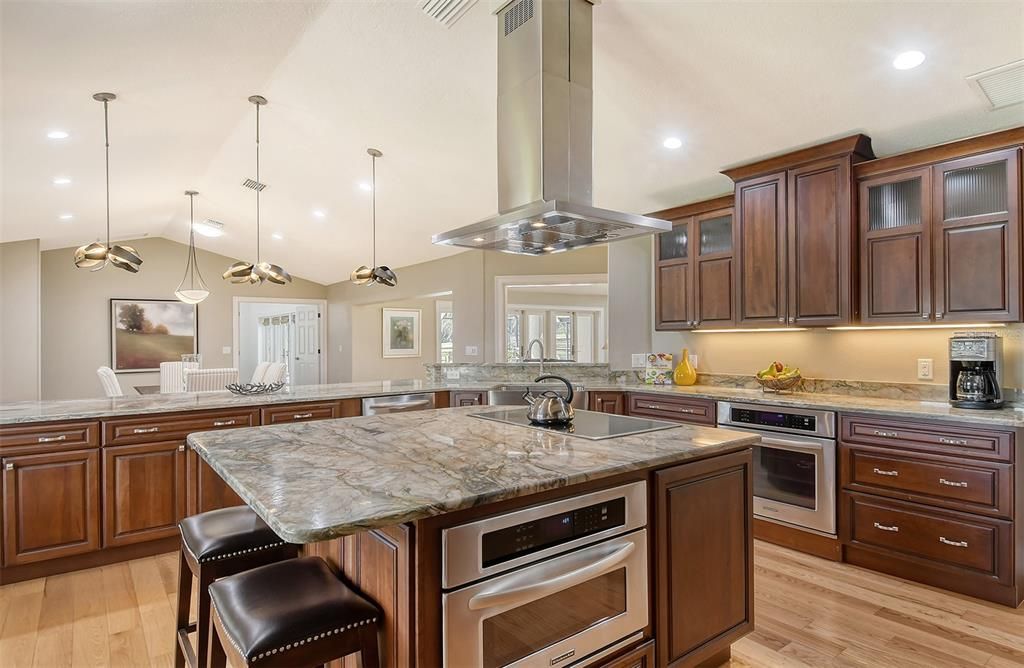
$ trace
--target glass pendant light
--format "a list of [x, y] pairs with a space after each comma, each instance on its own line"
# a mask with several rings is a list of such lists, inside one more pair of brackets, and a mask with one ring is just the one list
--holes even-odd
[[122, 245], [110, 245], [110, 186], [108, 103], [116, 99], [116, 95], [112, 93], [101, 92], [93, 95], [93, 99], [103, 103], [104, 113], [106, 195], [106, 243], [94, 242], [78, 247], [74, 254], [74, 262], [77, 268], [89, 268], [93, 271], [99, 271], [109, 264], [132, 273], [137, 273], [143, 261], [136, 250], [132, 246]]
[[259, 123], [260, 107], [267, 104], [267, 100], [263, 96], [253, 95], [247, 100], [255, 106], [256, 114], [256, 179], [246, 179], [242, 185], [256, 191], [256, 238], [257, 246], [256, 263], [238, 261], [229, 266], [227, 270], [223, 273], [222, 278], [236, 284], [248, 283], [253, 284], [261, 284], [266, 281], [282, 285], [292, 281], [291, 275], [280, 266], [260, 260], [260, 192], [267, 186], [260, 181], [260, 164], [259, 159], [260, 137], [260, 127]]
[[375, 163], [377, 158], [382, 157], [382, 153], [377, 148], [370, 148], [366, 151], [371, 157], [371, 202], [372, 268], [364, 265], [359, 267], [351, 273], [350, 277], [353, 283], [360, 285], [367, 285], [380, 284], [389, 287], [395, 287], [398, 281], [396, 273], [387, 266], [376, 266], [375, 216], [375, 197], [376, 193], [375, 176]]
[[175, 291], [175, 297], [186, 304], [198, 304], [207, 298], [210, 293], [201, 275], [196, 258], [196, 250], [194, 236], [194, 197], [199, 192], [192, 190], [187, 190], [184, 194], [189, 197], [190, 205], [189, 246], [185, 274]]

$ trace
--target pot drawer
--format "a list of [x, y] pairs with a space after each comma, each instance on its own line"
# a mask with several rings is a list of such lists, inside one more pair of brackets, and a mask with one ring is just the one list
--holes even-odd
[[714, 425], [716, 419], [715, 402], [711, 400], [695, 398], [685, 398], [663, 394], [649, 394], [629, 393], [628, 414], [633, 415], [703, 424]]
[[1009, 580], [1012, 526], [1009, 522], [929, 509], [914, 504], [844, 492], [844, 509], [848, 519], [846, 542], [853, 545], [881, 548], [953, 567], [967, 569], [1003, 580]]
[[841, 423], [841, 437], [843, 442], [890, 447], [938, 454], [957, 455], [1010, 462], [1013, 436], [1010, 432], [983, 429], [973, 425], [921, 423], [898, 420], [878, 419], [873, 417], [843, 415]]
[[189, 433], [222, 429], [255, 426], [259, 425], [257, 409], [242, 409], [234, 411], [200, 412], [168, 416], [134, 417], [104, 421], [104, 445], [118, 445], [156, 442], [185, 439]]
[[340, 417], [339, 402], [318, 402], [273, 406], [262, 409], [262, 425], [268, 425], [315, 420], [328, 419]]
[[840, 467], [843, 487], [847, 489], [888, 495], [969, 512], [977, 512], [1010, 518], [1012, 512], [1012, 465], [933, 456], [922, 454], [914, 456], [899, 454], [880, 448], [859, 448], [842, 445], [841, 449], [842, 463]]
[[40, 452], [95, 447], [99, 445], [100, 424], [96, 421], [81, 421], [50, 424], [34, 424], [22, 426], [4, 426], [0, 432], [0, 448], [5, 454], [10, 455], [26, 452]]

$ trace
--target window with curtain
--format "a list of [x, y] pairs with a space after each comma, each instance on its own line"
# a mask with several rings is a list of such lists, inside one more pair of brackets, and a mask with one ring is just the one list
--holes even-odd
[[454, 316], [451, 302], [438, 302], [437, 318], [438, 328], [438, 363], [454, 363], [454, 340], [453, 336], [454, 320]]

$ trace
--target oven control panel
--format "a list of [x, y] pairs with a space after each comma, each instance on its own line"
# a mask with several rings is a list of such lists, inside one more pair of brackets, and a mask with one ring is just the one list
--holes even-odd
[[730, 418], [731, 422], [791, 430], [813, 432], [817, 431], [817, 420], [815, 416], [794, 414], [782, 412], [758, 410], [732, 407]]
[[626, 502], [623, 496], [606, 501], [502, 528], [482, 534], [482, 566], [487, 567], [585, 536], [626, 525]]

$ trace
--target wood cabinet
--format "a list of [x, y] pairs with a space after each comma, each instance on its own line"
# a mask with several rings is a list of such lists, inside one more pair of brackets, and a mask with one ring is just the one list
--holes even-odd
[[244, 501], [234, 491], [195, 451], [189, 449], [187, 453], [186, 464], [187, 487], [189, 492], [187, 499], [187, 516], [228, 507], [243, 505]]
[[589, 393], [588, 404], [588, 409], [593, 411], [621, 415], [626, 415], [626, 393], [622, 392], [608, 391], [593, 391]]
[[716, 404], [714, 400], [674, 395], [666, 393], [628, 393], [627, 414], [631, 415], [640, 416], [712, 426], [716, 425]]
[[268, 425], [315, 420], [337, 418], [342, 417], [340, 404], [336, 401], [316, 402], [288, 404], [261, 408], [261, 424]]
[[867, 323], [988, 322], [1018, 321], [1021, 317], [1021, 287], [1020, 148], [1011, 148], [865, 177], [860, 181], [861, 287], [862, 318]]
[[659, 667], [695, 665], [727, 649], [732, 642], [753, 630], [753, 567], [751, 454], [749, 450], [656, 471], [654, 475], [656, 538], [655, 571], [655, 631], [657, 663]]
[[487, 405], [487, 392], [481, 392], [454, 391], [450, 393], [450, 403], [452, 407], [483, 405]]
[[103, 449], [103, 537], [105, 547], [136, 543], [177, 535], [177, 523], [185, 517], [187, 489], [186, 484], [186, 446], [180, 440], [154, 443], [107, 447]]
[[100, 546], [100, 456], [98, 448], [63, 452], [19, 455], [3, 458], [3, 550], [4, 566], [13, 566], [96, 551]]
[[53, 452], [59, 450], [79, 449], [99, 446], [100, 423], [96, 421], [73, 421], [60, 423], [19, 425], [4, 427], [0, 434], [0, 454], [7, 455], [30, 453]]
[[656, 236], [655, 289], [655, 327], [659, 330], [684, 330], [699, 327], [730, 326], [734, 322], [733, 297], [733, 220], [732, 195], [650, 214], [673, 222], [673, 229]]
[[620, 654], [605, 663], [601, 664], [601, 668], [655, 668], [655, 640], [650, 640], [637, 647]]
[[873, 157], [869, 137], [855, 135], [723, 172], [735, 181], [736, 324], [743, 326], [833, 326], [854, 322], [858, 313], [856, 270], [857, 245], [853, 220], [853, 164]]
[[255, 426], [260, 425], [258, 409], [240, 409], [232, 411], [198, 411], [178, 414], [138, 416], [103, 420], [103, 446], [122, 445], [178, 440], [183, 441], [190, 433], [222, 429]]

